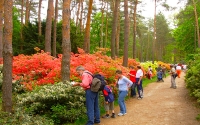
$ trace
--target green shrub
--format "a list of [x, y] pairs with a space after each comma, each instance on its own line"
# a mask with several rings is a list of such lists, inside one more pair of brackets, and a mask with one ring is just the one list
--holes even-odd
[[54, 125], [54, 124], [53, 120], [49, 119], [46, 117], [42, 116], [42, 117], [38, 115], [34, 116], [32, 116], [28, 114], [27, 114], [22, 111], [19, 112], [14, 114], [10, 114], [5, 112], [0, 111], [0, 124], [3, 125]]
[[73, 87], [69, 84], [64, 84], [60, 82], [53, 85], [49, 85], [41, 86], [30, 92], [19, 95], [17, 97], [18, 102], [17, 103], [18, 111], [21, 110], [25, 109], [26, 112], [33, 115], [38, 115], [42, 116], [44, 115], [49, 118], [54, 120], [54, 123], [59, 124], [66, 123], [70, 123], [80, 118], [85, 117], [86, 113], [86, 109], [84, 103], [85, 103], [84, 90], [79, 87]]
[[191, 96], [196, 98], [198, 103], [200, 103], [200, 58], [199, 54], [197, 54], [194, 56], [194, 60], [192, 61], [190, 61], [189, 69], [187, 71], [185, 78], [186, 84], [187, 82], [186, 87], [187, 87], [189, 91]]

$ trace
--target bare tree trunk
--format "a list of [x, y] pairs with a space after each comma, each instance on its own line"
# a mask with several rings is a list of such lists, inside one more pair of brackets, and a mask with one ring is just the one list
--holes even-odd
[[198, 29], [194, 28], [195, 29], [194, 34], [194, 52], [195, 52], [197, 47], [196, 43], [196, 39], [197, 31], [196, 30]]
[[134, 22], [133, 35], [133, 57], [135, 60], [136, 56], [136, 32], [137, 22], [136, 22], [137, 8], [138, 0], [135, 0], [134, 3], [135, 3], [134, 6], [134, 15], [133, 13]]
[[196, 9], [196, 4], [194, 0], [192, 0], [193, 2], [194, 8], [195, 20], [197, 32], [197, 36], [198, 44], [198, 48], [200, 48], [200, 32], [199, 34], [200, 31], [199, 30], [198, 17]]
[[30, 11], [29, 0], [26, 0], [26, 7], [25, 20], [25, 24], [26, 26], [29, 22], [29, 15]]
[[4, 40], [3, 45], [3, 75], [2, 92], [2, 110], [6, 112], [12, 112], [12, 55], [13, 57], [12, 50], [12, 35], [13, 25], [12, 14], [13, 0], [5, 0], [4, 3], [4, 32], [3, 36]]
[[50, 52], [51, 55], [51, 36], [52, 24], [53, 10], [53, 0], [49, 0], [48, 4], [47, 17], [46, 23], [45, 38], [45, 52]]
[[39, 4], [38, 13], [38, 35], [39, 39], [38, 37], [38, 43], [42, 42], [40, 41], [42, 33], [41, 30], [42, 26], [41, 25], [41, 10], [42, 0], [39, 0]]
[[118, 15], [118, 23], [116, 35], [116, 41], [115, 45], [116, 47], [115, 52], [117, 57], [119, 57], [119, 46], [120, 32], [120, 12], [119, 10], [117, 17]]
[[124, 0], [124, 13], [125, 17], [124, 24], [124, 51], [123, 62], [123, 66], [127, 67], [128, 65], [128, 48], [129, 34], [129, 24], [128, 9], [128, 0]]
[[78, 7], [76, 18], [76, 28], [78, 26], [79, 16], [80, 10], [81, 0], [77, 3], [79, 4]]
[[115, 59], [115, 55], [116, 57], [115, 52], [115, 41], [116, 35], [115, 37], [117, 28], [117, 24], [118, 18], [117, 20], [118, 16], [117, 18], [118, 9], [120, 1], [118, 0], [116, 0], [115, 3], [114, 11], [113, 16], [112, 27], [111, 42], [111, 58], [114, 59]]
[[89, 0], [89, 6], [88, 10], [87, 19], [85, 31], [84, 42], [84, 49], [86, 53], [90, 53], [90, 23], [92, 10], [92, 6], [93, 0]]
[[106, 10], [107, 8], [106, 13], [106, 25], [105, 38], [104, 47], [108, 47], [105, 45], [107, 45], [108, 33], [108, 3], [105, 4], [107, 4], [106, 7], [107, 5]]
[[82, 20], [83, 8], [83, 0], [80, 0], [81, 6], [80, 20], [79, 18], [80, 21], [79, 24], [80, 22], [79, 26], [80, 24], [80, 32], [82, 32]]
[[103, 34], [104, 34], [103, 30], [104, 24], [104, 11], [105, 7], [104, 4], [104, 0], [102, 0], [102, 4], [101, 11], [102, 15], [101, 16], [101, 32], [100, 39], [101, 37], [100, 44], [101, 49], [103, 46]]
[[62, 15], [63, 17], [62, 16], [63, 20], [62, 29], [62, 54], [63, 52], [61, 67], [61, 76], [62, 82], [65, 82], [67, 79], [69, 82], [70, 78], [70, 58], [71, 50], [70, 33], [70, 4], [71, 0], [63, 0], [63, 11]]
[[55, 17], [54, 22], [53, 35], [53, 56], [56, 57], [56, 38], [57, 34], [56, 33], [57, 29], [57, 25], [58, 13], [58, 0], [56, 0], [55, 5]]
[[154, 62], [156, 58], [156, 47], [155, 49], [156, 45], [156, 0], [155, 0], [155, 4], [154, 17], [154, 39], [152, 49], [152, 53], [153, 51], [152, 56], [152, 61], [154, 64]]
[[24, 0], [22, 0], [21, 5], [21, 25], [20, 38], [21, 39], [20, 44], [20, 49], [22, 52], [23, 48], [23, 43], [24, 41], [23, 36], [23, 32], [24, 22], [23, 24], [24, 16]]
[[4, 0], [1, 0], [0, 3], [0, 58], [4, 57], [3, 56], [2, 54], [3, 50], [3, 20], [4, 6]]

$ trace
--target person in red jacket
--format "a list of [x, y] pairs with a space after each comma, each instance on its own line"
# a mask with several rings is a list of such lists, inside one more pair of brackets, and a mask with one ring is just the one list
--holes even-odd
[[128, 74], [130, 79], [133, 83], [131, 87], [131, 97], [136, 97], [136, 85], [137, 87], [136, 82], [136, 71], [134, 67], [133, 66], [129, 66], [130, 70], [130, 72]]

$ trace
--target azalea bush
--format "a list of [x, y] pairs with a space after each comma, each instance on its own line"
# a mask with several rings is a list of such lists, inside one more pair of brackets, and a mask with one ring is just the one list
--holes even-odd
[[[53, 84], [61, 81], [61, 63], [62, 55], [58, 55], [58, 58], [53, 57], [49, 54], [42, 51], [39, 53], [29, 56], [23, 55], [15, 56], [13, 59], [13, 76], [15, 80], [20, 81], [23, 86], [29, 90], [33, 90], [35, 88], [34, 87], [47, 84]], [[114, 60], [110, 57], [105, 55], [104, 50], [101, 50], [101, 49], [93, 54], [89, 54], [85, 53], [82, 49], [78, 48], [79, 53], [77, 54], [71, 53], [70, 68], [70, 79], [73, 81], [79, 81], [80, 77], [76, 75], [76, 67], [80, 65], [84, 66], [86, 69], [93, 73], [99, 73], [105, 76], [106, 79], [109, 84], [111, 84], [115, 83], [115, 71], [118, 69], [122, 70], [124, 74], [128, 74], [126, 73], [130, 71], [129, 70], [128, 68], [122, 66], [122, 58], [117, 58], [119, 59]], [[135, 66], [139, 64], [141, 64], [133, 59], [129, 59], [129, 65], [131, 65]]]
[[84, 90], [79, 87], [73, 87], [68, 83], [69, 84], [64, 84], [60, 82], [53, 85], [51, 85], [51, 84], [38, 87], [33, 90], [33, 91], [22, 94], [17, 96], [17, 103], [16, 108], [17, 106], [17, 112], [21, 112], [20, 111], [25, 109], [26, 114], [29, 114], [35, 116], [35, 115], [44, 116], [48, 118], [53, 120], [55, 124], [71, 123], [80, 118], [82, 118], [86, 116], [85, 100], [84, 94], [85, 96]]
[[170, 64], [159, 61], [154, 61], [154, 63], [151, 62], [153, 61], [145, 61], [147, 62], [142, 62], [141, 65], [143, 69], [143, 70], [145, 74], [148, 70], [149, 66], [151, 66], [152, 70], [153, 76], [156, 76], [157, 72], [156, 69], [159, 65], [167, 67], [166, 68], [166, 70], [170, 70]]

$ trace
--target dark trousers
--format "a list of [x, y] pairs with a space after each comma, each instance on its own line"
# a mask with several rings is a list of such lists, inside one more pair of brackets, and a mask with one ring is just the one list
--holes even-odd
[[136, 83], [133, 83], [131, 87], [131, 97], [137, 96], [136, 95], [136, 87], [137, 87]]
[[142, 98], [143, 98], [143, 92], [142, 81], [141, 79], [139, 86], [138, 84], [139, 78], [136, 78], [137, 88], [139, 97]]

